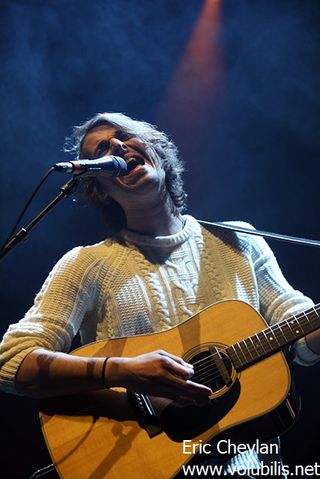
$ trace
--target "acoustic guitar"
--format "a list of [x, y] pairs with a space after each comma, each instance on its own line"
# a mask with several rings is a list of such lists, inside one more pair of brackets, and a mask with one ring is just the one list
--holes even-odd
[[[298, 411], [298, 402], [291, 390], [290, 371], [282, 350], [295, 341], [320, 327], [320, 305], [272, 326], [267, 326], [262, 317], [249, 305], [241, 301], [227, 300], [208, 307], [184, 322], [164, 332], [92, 343], [82, 347], [71, 353], [80, 356], [100, 357], [109, 356], [133, 356], [161, 348], [183, 358], [194, 365], [195, 372], [193, 380], [210, 386], [214, 394], [205, 405], [184, 404], [168, 399], [148, 396], [119, 388], [99, 391], [81, 396], [71, 396], [46, 400], [42, 404], [40, 418], [45, 439], [58, 473], [62, 479], [119, 479], [124, 478], [167, 479], [175, 476], [183, 465], [199, 456], [199, 446], [210, 442], [214, 451], [214, 445], [223, 438], [230, 438], [233, 443], [240, 442], [249, 443], [258, 440], [265, 441], [280, 434], [293, 423]], [[196, 455], [186, 454], [185, 443]]]

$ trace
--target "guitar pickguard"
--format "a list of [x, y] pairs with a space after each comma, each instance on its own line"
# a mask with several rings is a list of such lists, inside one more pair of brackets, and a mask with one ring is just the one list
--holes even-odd
[[197, 346], [191, 349], [183, 356], [184, 360], [194, 365], [194, 374], [192, 380], [198, 383], [204, 384], [212, 389], [213, 393], [208, 402], [202, 405], [184, 405], [175, 401], [171, 402], [163, 411], [160, 419], [161, 426], [170, 439], [174, 441], [181, 442], [186, 439], [192, 439], [199, 435], [210, 427], [218, 423], [232, 408], [237, 401], [240, 394], [240, 383], [237, 377], [237, 373], [234, 368], [230, 359], [225, 352], [226, 346], [220, 343], [206, 343]]

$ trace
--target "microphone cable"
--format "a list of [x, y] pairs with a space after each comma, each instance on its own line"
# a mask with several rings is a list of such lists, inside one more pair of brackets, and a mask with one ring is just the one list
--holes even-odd
[[47, 179], [51, 173], [55, 171], [53, 166], [44, 174], [40, 181], [34, 189], [24, 206], [19, 214], [17, 219], [6, 239], [0, 248], [0, 252], [2, 252], [4, 248], [5, 248], [7, 244], [13, 237], [16, 231], [18, 226], [25, 214], [28, 208], [36, 195], [43, 184]]

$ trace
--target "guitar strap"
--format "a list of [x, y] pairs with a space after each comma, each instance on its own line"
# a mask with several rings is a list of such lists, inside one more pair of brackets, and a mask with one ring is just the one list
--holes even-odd
[[211, 232], [213, 232], [217, 228], [253, 235], [260, 236], [268, 238], [307, 246], [320, 247], [320, 241], [318, 240], [308, 239], [286, 235], [265, 231], [238, 226], [235, 226], [227, 223], [219, 222], [210, 222], [203, 220], [196, 220]]

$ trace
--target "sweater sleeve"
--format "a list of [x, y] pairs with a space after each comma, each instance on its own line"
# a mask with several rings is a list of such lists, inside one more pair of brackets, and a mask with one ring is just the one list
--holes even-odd
[[93, 263], [91, 255], [86, 254], [86, 248], [79, 247], [72, 250], [60, 259], [48, 276], [36, 298], [34, 304], [19, 322], [10, 326], [0, 345], [0, 388], [8, 392], [16, 393], [14, 385], [15, 376], [22, 361], [28, 353], [35, 349], [42, 348], [54, 351], [68, 352], [72, 341], [79, 329], [84, 316], [92, 307], [96, 287], [90, 279], [89, 272]]
[[[260, 308], [260, 312], [269, 324], [274, 324], [308, 309], [314, 306], [312, 300], [290, 286], [284, 277], [273, 253], [263, 237], [251, 236], [252, 256], [259, 294]], [[295, 358], [295, 362], [305, 366], [312, 365], [320, 360], [320, 356], [311, 351], [308, 347], [304, 337], [294, 343]]]

